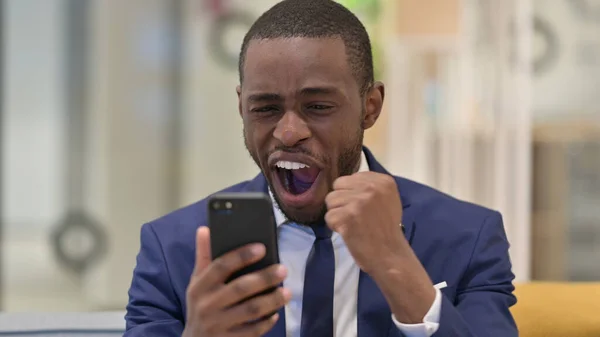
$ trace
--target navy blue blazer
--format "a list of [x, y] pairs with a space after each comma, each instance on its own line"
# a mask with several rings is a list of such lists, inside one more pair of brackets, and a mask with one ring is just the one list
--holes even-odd
[[[507, 337], [518, 336], [517, 329], [509, 309], [516, 301], [512, 282], [514, 278], [508, 252], [509, 246], [500, 213], [473, 204], [458, 200], [424, 185], [399, 177], [395, 177], [402, 200], [403, 216], [406, 237], [434, 284], [446, 281], [447, 287], [442, 289], [442, 300], [440, 326], [434, 336], [496, 336]], [[195, 248], [195, 233], [198, 227], [207, 225], [206, 198], [196, 203], [176, 211], [143, 226], [141, 230], [141, 247], [133, 274], [126, 314], [127, 337], [149, 336], [172, 337], [181, 336], [186, 318], [186, 289], [194, 266]], [[358, 337], [402, 336], [392, 321], [390, 309], [374, 281], [362, 271], [359, 278], [358, 309]], [[267, 192], [267, 184], [264, 175], [260, 174], [254, 179], [229, 187], [224, 192], [257, 191]], [[371, 171], [389, 174], [376, 160], [368, 150], [364, 149]], [[267, 336], [272, 337], [285, 337], [285, 317], [281, 316], [280, 320]]]

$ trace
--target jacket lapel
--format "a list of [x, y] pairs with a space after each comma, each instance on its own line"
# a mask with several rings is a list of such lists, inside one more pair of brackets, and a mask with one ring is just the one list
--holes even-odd
[[[403, 210], [402, 223], [404, 227], [404, 233], [407, 240], [412, 244], [412, 238], [414, 234], [414, 224], [415, 212], [414, 208], [411, 208], [411, 201], [409, 197], [411, 193], [411, 187], [406, 185], [405, 181], [401, 178], [394, 177], [396, 181], [401, 199]], [[374, 172], [391, 175], [375, 158], [368, 148], [362, 147], [368, 162], [370, 170]]]

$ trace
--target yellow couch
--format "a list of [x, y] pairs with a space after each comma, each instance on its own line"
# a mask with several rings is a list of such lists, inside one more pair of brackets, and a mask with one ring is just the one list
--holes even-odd
[[511, 310], [518, 326], [521, 337], [600, 337], [600, 283], [572, 283], [530, 282], [532, 283], [516, 284], [515, 294], [518, 300], [517, 304]]

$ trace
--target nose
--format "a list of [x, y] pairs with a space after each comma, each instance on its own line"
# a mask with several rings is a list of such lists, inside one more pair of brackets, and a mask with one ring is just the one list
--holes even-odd
[[277, 124], [273, 134], [275, 138], [279, 140], [285, 147], [291, 147], [296, 145], [303, 140], [308, 139], [311, 135], [310, 129], [304, 120], [293, 111], [287, 111], [282, 117]]

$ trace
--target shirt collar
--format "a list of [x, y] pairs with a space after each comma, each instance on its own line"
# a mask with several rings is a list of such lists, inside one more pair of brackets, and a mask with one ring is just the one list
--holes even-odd
[[[268, 191], [273, 205], [273, 210], [276, 223], [278, 227], [283, 224], [287, 222], [287, 220], [285, 216], [281, 210], [279, 208], [275, 200], [274, 199], [271, 189], [269, 187]], [[361, 161], [360, 166], [358, 172], [363, 172], [368, 171], [370, 170], [364, 151], [362, 151], [361, 154]]]

